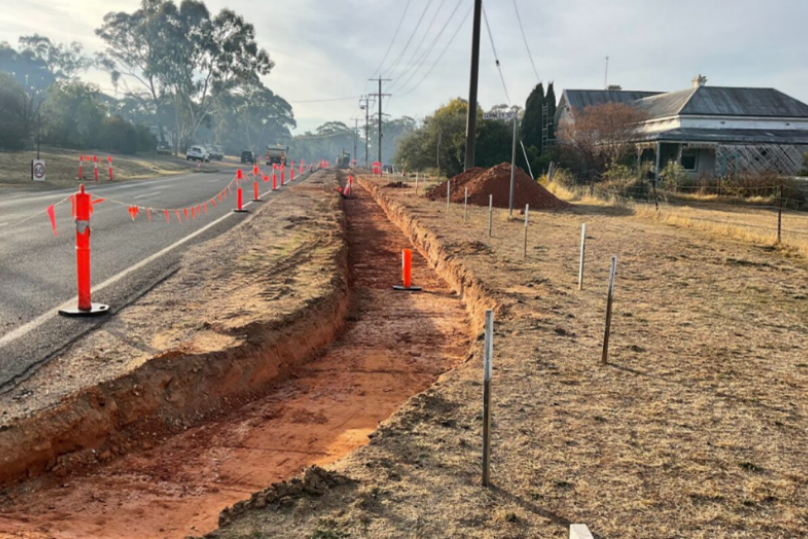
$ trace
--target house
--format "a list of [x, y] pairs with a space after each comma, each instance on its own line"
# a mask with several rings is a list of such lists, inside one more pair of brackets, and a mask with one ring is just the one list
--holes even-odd
[[617, 86], [604, 90], [565, 90], [562, 94], [555, 119], [557, 123], [573, 119], [573, 111], [603, 103], [620, 102], [639, 108], [648, 114], [634, 142], [641, 160], [653, 160], [657, 174], [671, 161], [677, 161], [692, 176], [720, 176], [740, 172], [762, 172], [771, 171], [787, 175], [797, 175], [802, 168], [803, 157], [808, 150], [808, 105], [773, 88], [737, 88], [708, 86], [706, 77], [698, 75], [689, 89], [672, 92], [648, 92], [624, 91]]

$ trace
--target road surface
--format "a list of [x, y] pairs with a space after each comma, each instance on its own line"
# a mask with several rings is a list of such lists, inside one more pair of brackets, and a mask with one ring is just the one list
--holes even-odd
[[[102, 323], [104, 319], [67, 319], [59, 316], [57, 310], [69, 303], [74, 304], [76, 296], [75, 226], [69, 201], [56, 208], [58, 237], [54, 237], [47, 214], [43, 213], [24, 224], [15, 224], [28, 215], [42, 210], [76, 191], [71, 189], [48, 192], [8, 193], [0, 192], [0, 391], [7, 389], [85, 333]], [[217, 235], [239, 223], [248, 215], [232, 213], [236, 201], [235, 186], [232, 194], [216, 209], [208, 203], [208, 215], [179, 224], [172, 212], [170, 225], [166, 224], [163, 214], [153, 214], [151, 223], [143, 213], [133, 222], [125, 206], [106, 202], [96, 205], [92, 220], [92, 267], [93, 301], [109, 304], [114, 312], [127, 305], [177, 269], [182, 253], [190, 247]], [[106, 198], [134, 205], [161, 208], [185, 208], [210, 200], [232, 181], [234, 171], [208, 174], [198, 173], [162, 179], [128, 182], [118, 185], [86, 186], [94, 198]], [[283, 190], [271, 192], [271, 183], [260, 182], [263, 199], [282, 195]], [[243, 182], [245, 204], [252, 199], [252, 180]]]

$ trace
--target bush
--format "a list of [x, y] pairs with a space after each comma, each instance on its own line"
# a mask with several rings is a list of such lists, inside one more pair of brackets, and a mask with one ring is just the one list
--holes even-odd
[[116, 153], [129, 154], [133, 154], [137, 153], [138, 145], [138, 134], [134, 126], [119, 116], [104, 118], [102, 129], [102, 148]]
[[681, 190], [688, 190], [696, 185], [695, 180], [692, 180], [682, 166], [674, 161], [669, 161], [663, 170], [661, 176], [661, 187], [667, 190], [677, 192]]
[[155, 152], [158, 142], [157, 136], [152, 131], [149, 126], [142, 124], [135, 126], [137, 134], [137, 153], [150, 153]]
[[808, 153], [807, 151], [804, 155], [802, 175], [804, 176], [808, 176]]

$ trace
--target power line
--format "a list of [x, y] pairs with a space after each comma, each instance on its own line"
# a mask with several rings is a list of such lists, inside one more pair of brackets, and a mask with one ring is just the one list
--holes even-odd
[[406, 69], [395, 78], [401, 79], [409, 72], [410, 72], [415, 64], [414, 60], [420, 51], [434, 24], [437, 20], [439, 14], [446, 1], [447, 0], [441, 0], [435, 13], [432, 17], [430, 23], [415, 50], [407, 63]]
[[459, 0], [459, 1], [438, 34], [432, 42], [427, 50], [421, 56], [418, 60], [418, 65], [414, 71], [402, 82], [397, 87], [395, 84], [391, 91], [401, 90], [403, 88], [411, 81], [425, 63], [437, 44], [440, 38], [445, 32], [464, 0]]
[[512, 0], [519, 24], [520, 29], [523, 39], [533, 70], [538, 82], [541, 82], [541, 79], [538, 74], [528, 42], [526, 36], [517, 3], [517, 0]]
[[503, 87], [508, 104], [512, 103], [511, 102], [508, 91], [507, 86], [505, 82], [500, 63], [494, 42], [493, 35], [491, 31], [485, 8], [483, 7], [483, 15], [485, 22], [491, 45], [494, 53], [496, 64]]
[[314, 100], [305, 100], [291, 101], [287, 101], [287, 103], [292, 104], [316, 103], [342, 101], [356, 100], [358, 96], [352, 96], [350, 97], [338, 98], [334, 98]]
[[380, 75], [385, 75], [394, 71], [402, 59], [410, 45], [418, 30], [427, 12], [433, 1], [434, 0], [428, 0], [424, 10], [421, 15], [410, 37], [401, 52], [401, 53], [391, 67], [381, 72]]
[[396, 30], [385, 54], [381, 62], [371, 76], [374, 77], [381, 69], [386, 61], [388, 56], [391, 51], [393, 46], [402, 26], [407, 13], [411, 3], [411, 0], [407, 0], [406, 6], [399, 22], [398, 26]]
[[468, 11], [448, 43], [432, 66], [418, 83], [404, 93], [396, 95], [399, 97], [403, 97], [413, 92], [425, 81], [440, 62], [461, 30], [469, 16], [472, 13], [473, 5]]

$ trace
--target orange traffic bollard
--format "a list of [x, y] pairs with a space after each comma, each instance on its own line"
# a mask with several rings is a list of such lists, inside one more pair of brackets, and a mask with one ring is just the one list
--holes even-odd
[[78, 178], [79, 180], [83, 180], [83, 162], [85, 158], [82, 154], [79, 158], [80, 162], [79, 167]]
[[242, 187], [239, 185], [237, 188], [237, 208], [233, 212], [240, 213], [249, 213], [249, 210], [243, 209], [243, 198]]
[[258, 179], [254, 180], [254, 197], [253, 201], [256, 202], [260, 201], [259, 196], [259, 185], [257, 180]]
[[402, 274], [403, 286], [399, 285], [393, 286], [394, 290], [416, 292], [422, 290], [422, 287], [412, 286], [412, 279], [411, 275], [412, 271], [412, 249], [404, 249], [402, 253]]
[[108, 167], [109, 177], [110, 181], [113, 181], [113, 173], [112, 156], [108, 156], [107, 160], [108, 162]]
[[99, 180], [98, 164], [98, 160], [97, 156], [93, 156], [94, 172], [94, 180], [97, 181]]
[[97, 316], [109, 312], [109, 305], [93, 304], [91, 300], [90, 241], [91, 234], [90, 219], [92, 205], [91, 196], [85, 192], [85, 186], [81, 184], [79, 193], [75, 194], [76, 220], [76, 242], [78, 289], [78, 304], [76, 309], [63, 309], [58, 312], [64, 316], [75, 317]]
[[285, 166], [283, 165], [281, 165], [281, 184], [282, 186], [285, 185]]

